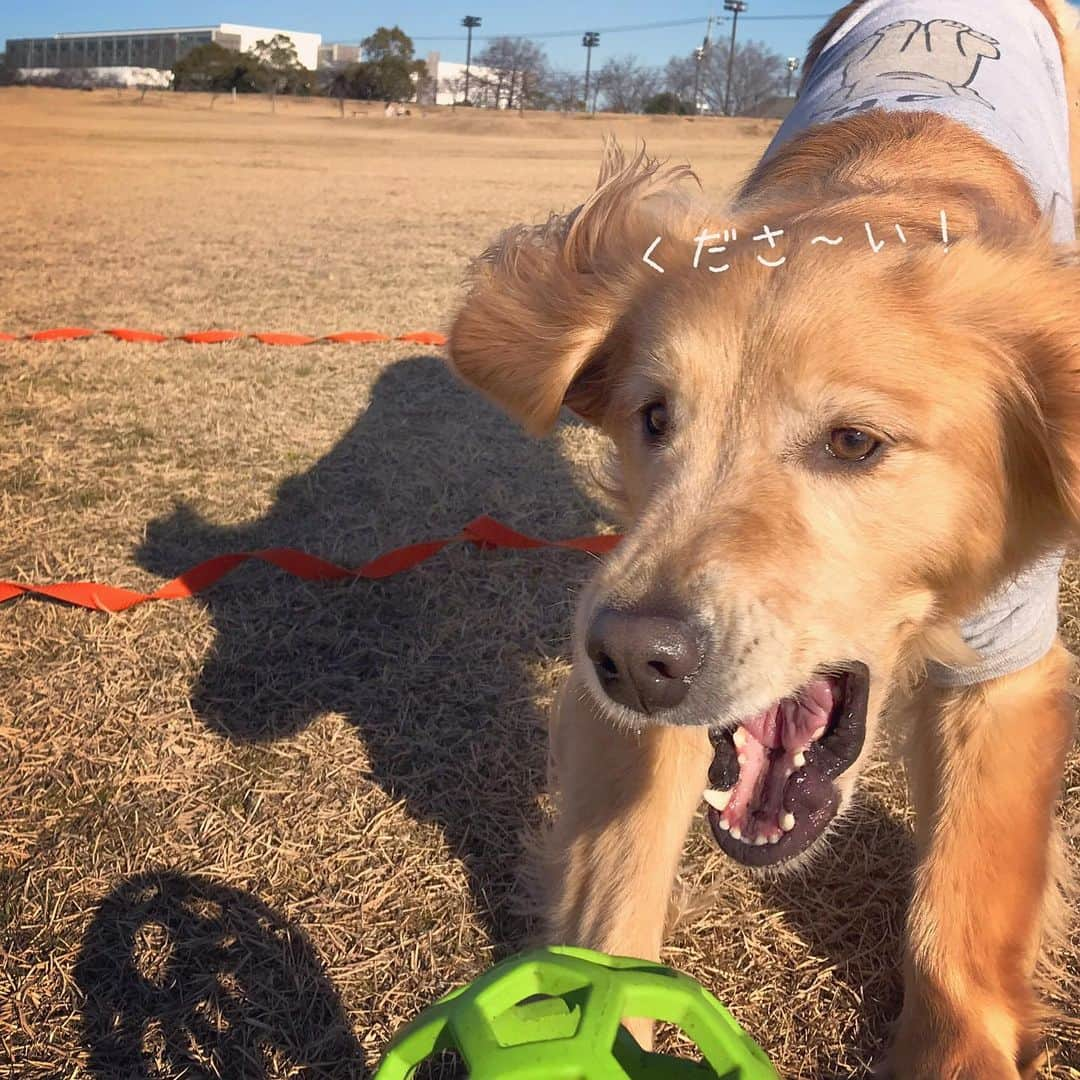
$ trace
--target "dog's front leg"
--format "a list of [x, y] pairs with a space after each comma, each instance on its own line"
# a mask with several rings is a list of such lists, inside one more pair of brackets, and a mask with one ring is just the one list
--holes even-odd
[[1036, 1046], [1037, 1004], [1031, 980], [1046, 923], [1046, 906], [1055, 886], [1054, 806], [1060, 793], [1063, 763], [1073, 732], [1072, 708], [1066, 694], [1068, 658], [1057, 646], [1046, 658], [1021, 672], [967, 690], [923, 690], [915, 723], [912, 777], [918, 820], [919, 860], [909, 921], [905, 1003], [893, 1057], [894, 1075], [905, 1080], [1013, 1080], [1030, 1069]]
[[[553, 771], [557, 776], [557, 819], [548, 841], [546, 931], [549, 942], [579, 945], [614, 954], [658, 959], [671, 890], [688, 828], [705, 786], [712, 753], [705, 728], [648, 726], [635, 733], [619, 729], [601, 714], [574, 674], [564, 690], [554, 718], [551, 737]], [[647, 1033], [638, 1025], [634, 1033], [643, 1039]]]

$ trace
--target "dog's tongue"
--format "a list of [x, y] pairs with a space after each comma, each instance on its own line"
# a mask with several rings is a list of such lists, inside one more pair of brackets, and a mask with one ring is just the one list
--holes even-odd
[[789, 780], [806, 762], [804, 753], [827, 729], [835, 698], [832, 685], [826, 679], [815, 679], [795, 697], [782, 700], [760, 713], [744, 720], [734, 732], [733, 743], [738, 763], [737, 777], [718, 815], [718, 826], [739, 840], [758, 845], [777, 842], [784, 832], [794, 827], [794, 816], [784, 807], [784, 792]]
[[825, 730], [834, 704], [833, 687], [827, 679], [815, 679], [805, 686], [798, 697], [785, 699], [760, 713], [743, 721], [739, 726], [761, 746], [771, 750], [783, 749], [792, 754], [805, 748]]

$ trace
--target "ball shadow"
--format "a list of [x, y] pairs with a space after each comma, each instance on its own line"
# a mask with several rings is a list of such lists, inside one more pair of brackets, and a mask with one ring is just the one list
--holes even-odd
[[124, 881], [102, 900], [86, 933], [74, 973], [82, 1000], [82, 1029], [91, 1073], [105, 1080], [136, 1080], [164, 1075], [253, 1080], [296, 1068], [309, 1075], [342, 1079], [366, 1076], [364, 1056], [337, 994], [313, 948], [301, 930], [253, 896], [203, 876], [164, 872], [143, 874]]

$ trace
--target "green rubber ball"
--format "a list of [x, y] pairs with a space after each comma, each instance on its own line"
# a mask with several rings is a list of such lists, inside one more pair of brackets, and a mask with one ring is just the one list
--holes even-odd
[[[532, 951], [503, 961], [470, 983], [446, 995], [398, 1033], [386, 1053], [374, 1080], [408, 1080], [423, 1062], [445, 1051], [455, 1051], [466, 1065], [471, 1080], [765, 1080], [777, 1080], [777, 1074], [763, 1053], [718, 1001], [694, 980], [658, 963], [606, 955], [579, 948], [553, 947]], [[620, 1022], [629, 1016], [673, 1023], [699, 1048], [701, 1062], [643, 1050]]]

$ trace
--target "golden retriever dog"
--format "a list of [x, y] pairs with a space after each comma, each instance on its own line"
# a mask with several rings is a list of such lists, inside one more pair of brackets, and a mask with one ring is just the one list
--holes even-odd
[[[942, 0], [947, 15], [895, 41], [896, 21], [851, 53], [826, 117], [770, 151], [726, 207], [710, 208], [687, 170], [608, 149], [596, 191], [576, 210], [538, 226], [509, 228], [478, 261], [448, 346], [454, 369], [537, 435], [549, 430], [563, 406], [602, 428], [613, 444], [611, 479], [627, 532], [579, 600], [572, 669], [551, 728], [551, 754], [558, 791], [545, 922], [547, 940], [656, 959], [686, 833], [703, 800], [718, 846], [739, 864], [777, 871], [811, 862], [852, 797], [885, 717], [908, 716], [918, 858], [906, 936], [905, 999], [888, 1068], [904, 1080], [1007, 1080], [1036, 1074], [1042, 1014], [1034, 980], [1041, 950], [1061, 915], [1063, 858], [1054, 820], [1065, 755], [1073, 737], [1068, 655], [1055, 636], [1053, 591], [1046, 640], [989, 668], [971, 620], [1002, 592], [1039, 574], [1056, 589], [1057, 556], [1080, 526], [1080, 266], [1056, 240], [1036, 183], [982, 130], [919, 103], [949, 95], [993, 114], [973, 70], [993, 70], [1001, 40], [956, 20], [957, 0]], [[1017, 26], [1047, 35], [1069, 91], [1062, 126], [1076, 120], [1077, 22], [1064, 2], [993, 0]], [[832, 40], [863, 11], [857, 2], [838, 13], [815, 39], [804, 68], [811, 81]], [[874, 76], [907, 108], [879, 108]], [[1029, 603], [1022, 594], [994, 634]], [[945, 26], [951, 53], [930, 46]], [[903, 59], [915, 42], [925, 58]]]

